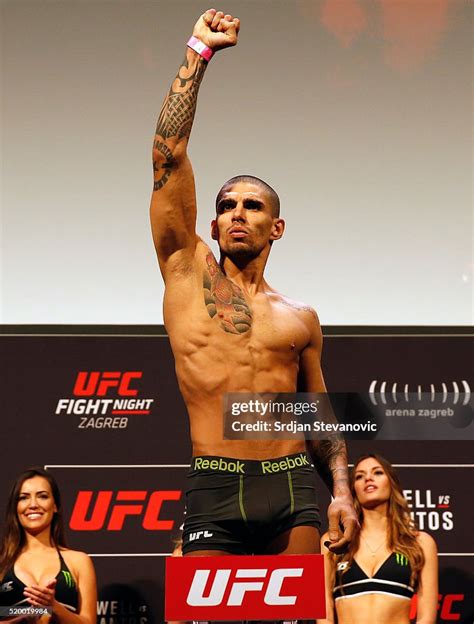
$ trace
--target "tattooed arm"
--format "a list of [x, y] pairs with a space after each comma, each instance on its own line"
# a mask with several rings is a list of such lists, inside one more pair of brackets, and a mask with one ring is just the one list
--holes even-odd
[[[151, 222], [154, 241], [163, 274], [166, 280], [170, 258], [174, 258], [173, 267], [181, 266], [192, 259], [196, 243], [195, 225], [196, 221], [196, 203], [193, 171], [187, 153], [187, 146], [195, 114], [199, 88], [208, 62], [193, 50], [187, 47], [185, 58], [163, 104], [158, 121], [153, 147], [154, 186], [151, 203]], [[194, 26], [193, 35], [208, 47], [216, 51], [236, 44], [240, 20], [211, 9], [203, 14]]]
[[[328, 508], [329, 533], [329, 540], [328, 549], [334, 552], [342, 551], [353, 538], [358, 528], [358, 523], [349, 486], [349, 482], [346, 444], [341, 434], [335, 432], [328, 435], [322, 440], [307, 440], [307, 446], [319, 475], [325, 483], [329, 490], [333, 499]], [[300, 366], [298, 378], [298, 392], [304, 392], [327, 393], [321, 369], [322, 334], [318, 318], [314, 310], [309, 309], [312, 317], [312, 336], [310, 342], [300, 355]], [[331, 408], [330, 417], [337, 422]], [[340, 530], [340, 524], [343, 528], [343, 536]]]

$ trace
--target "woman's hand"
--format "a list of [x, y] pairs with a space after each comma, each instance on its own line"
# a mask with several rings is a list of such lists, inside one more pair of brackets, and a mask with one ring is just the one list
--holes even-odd
[[55, 593], [56, 579], [52, 579], [44, 585], [35, 584], [25, 587], [24, 594], [31, 605], [41, 607], [48, 607], [53, 608], [55, 601]]

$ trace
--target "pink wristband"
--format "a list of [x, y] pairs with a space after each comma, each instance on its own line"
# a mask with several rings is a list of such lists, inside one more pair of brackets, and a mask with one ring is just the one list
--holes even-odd
[[211, 59], [214, 53], [211, 48], [210, 48], [197, 38], [193, 36], [191, 36], [186, 45], [191, 48], [201, 56], [207, 61]]

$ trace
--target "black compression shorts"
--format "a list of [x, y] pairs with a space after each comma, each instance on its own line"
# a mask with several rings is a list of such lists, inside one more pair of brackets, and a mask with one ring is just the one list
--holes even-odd
[[305, 525], [319, 529], [321, 525], [315, 490], [315, 473], [306, 453], [299, 454], [268, 460], [245, 460], [217, 457], [194, 457], [188, 477], [188, 487], [186, 493], [186, 515], [183, 533], [183, 554], [198, 550], [220, 550], [233, 554], [263, 554], [266, 548], [277, 536], [294, 527]]

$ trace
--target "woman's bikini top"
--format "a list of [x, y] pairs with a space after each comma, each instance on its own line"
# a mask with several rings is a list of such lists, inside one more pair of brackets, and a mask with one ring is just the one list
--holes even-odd
[[[55, 599], [65, 607], [73, 612], [78, 612], [79, 596], [77, 587], [74, 578], [71, 573], [59, 550], [58, 553], [60, 564], [60, 570], [56, 576]], [[0, 583], [0, 606], [26, 606], [30, 604], [23, 593], [26, 586], [16, 575], [13, 566], [7, 572]]]
[[401, 553], [393, 552], [382, 564], [373, 576], [369, 577], [362, 569], [354, 558], [352, 564], [349, 568], [347, 562], [342, 562], [337, 565], [336, 572], [336, 585], [333, 590], [334, 600], [347, 599], [366, 594], [379, 594], [388, 595], [410, 600], [416, 589], [410, 585], [411, 567], [408, 558]]

